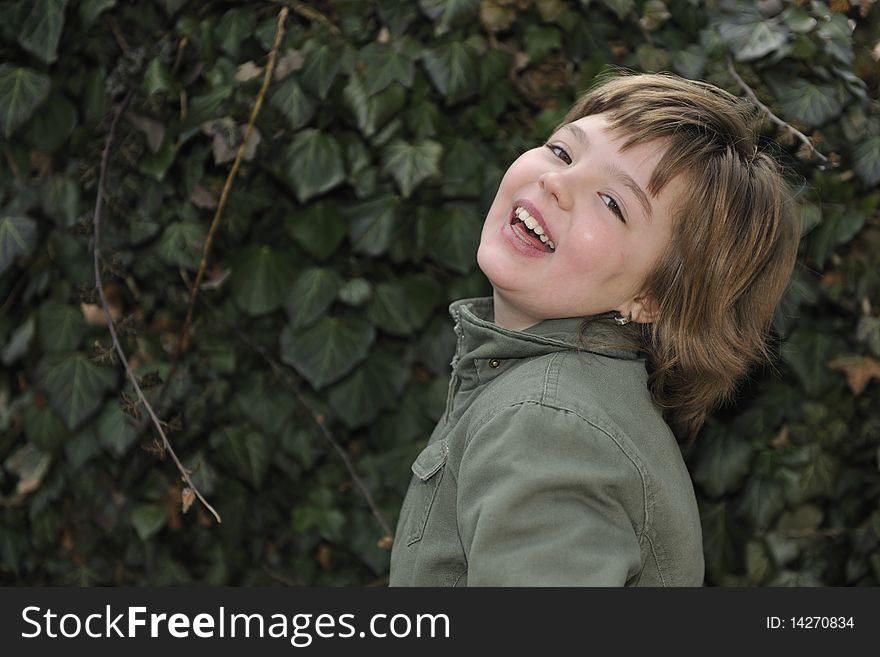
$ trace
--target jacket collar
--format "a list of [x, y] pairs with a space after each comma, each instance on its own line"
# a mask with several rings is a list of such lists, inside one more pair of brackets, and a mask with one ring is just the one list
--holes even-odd
[[452, 366], [460, 376], [465, 365], [469, 371], [471, 362], [484, 359], [517, 359], [540, 356], [550, 353], [567, 350], [584, 351], [618, 359], [633, 360], [644, 358], [642, 354], [633, 350], [594, 344], [603, 341], [611, 343], [630, 341], [635, 335], [631, 326], [621, 327], [613, 323], [610, 314], [598, 316], [599, 320], [590, 324], [582, 341], [579, 336], [584, 317], [548, 319], [522, 331], [513, 331], [494, 324], [494, 302], [492, 296], [456, 300], [449, 305], [449, 312], [455, 322], [455, 331], [458, 336], [458, 344]]

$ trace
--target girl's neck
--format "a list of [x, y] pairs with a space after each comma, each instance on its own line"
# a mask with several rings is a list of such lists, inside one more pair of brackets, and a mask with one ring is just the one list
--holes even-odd
[[493, 322], [498, 326], [511, 330], [518, 331], [522, 331], [539, 323], [541, 320], [533, 317], [522, 311], [518, 308], [510, 304], [495, 290], [493, 294], [494, 317]]

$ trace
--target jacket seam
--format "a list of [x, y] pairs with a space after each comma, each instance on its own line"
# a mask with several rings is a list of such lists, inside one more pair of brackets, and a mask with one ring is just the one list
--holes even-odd
[[[661, 583], [662, 586], [664, 587], [668, 586], [666, 582], [664, 577], [662, 568], [656, 552], [654, 544], [649, 534], [645, 532], [645, 538], [650, 548], [651, 554], [654, 560]], [[639, 578], [641, 580], [641, 573]]]
[[544, 374], [544, 385], [541, 394], [541, 404], [546, 404], [549, 400], [556, 400], [556, 389], [559, 382], [559, 372], [562, 368], [562, 362], [567, 354], [564, 350], [554, 354], [547, 366], [547, 370]]
[[[576, 411], [558, 406], [554, 404], [537, 402], [533, 400], [523, 400], [491, 409], [482, 415], [478, 421], [473, 423], [466, 434], [462, 452], [467, 450], [474, 433], [493, 417], [508, 409], [529, 404], [547, 408], [574, 415], [609, 438], [624, 455], [637, 471], [642, 485], [642, 495], [643, 499], [642, 508], [644, 519], [638, 535], [638, 542], [641, 543], [651, 522], [648, 509], [648, 488], [645, 474], [634, 458], [615, 436], [605, 429]], [[653, 555], [653, 543], [651, 546]]]

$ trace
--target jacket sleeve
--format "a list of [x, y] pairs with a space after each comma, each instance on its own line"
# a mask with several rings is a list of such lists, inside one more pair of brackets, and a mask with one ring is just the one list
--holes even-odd
[[458, 517], [461, 539], [468, 559], [468, 586], [622, 586], [641, 569], [639, 537], [644, 515], [644, 488], [639, 470], [610, 435], [573, 413], [527, 401], [505, 408], [491, 417], [474, 432], [464, 449], [458, 479]]

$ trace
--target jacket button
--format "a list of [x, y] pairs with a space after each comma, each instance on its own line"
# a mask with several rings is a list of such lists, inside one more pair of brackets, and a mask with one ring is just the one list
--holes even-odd
[[489, 362], [489, 366], [494, 369], [494, 368], [498, 368], [502, 362], [498, 359], [491, 359]]

